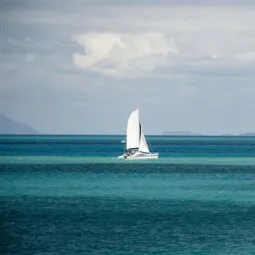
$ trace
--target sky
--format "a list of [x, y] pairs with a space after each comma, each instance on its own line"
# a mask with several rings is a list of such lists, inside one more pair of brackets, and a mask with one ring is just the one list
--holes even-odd
[[42, 134], [125, 134], [128, 116], [134, 109], [139, 108], [141, 120], [145, 134], [160, 134], [166, 130], [185, 131], [213, 134], [255, 132], [255, 1], [204, 1], [155, 1], [96, 1], [76, 0], [72, 1], [62, 0], [45, 1], [35, 0], [14, 1], [0, 0], [1, 13], [0, 66], [0, 112], [17, 121], [29, 125]]

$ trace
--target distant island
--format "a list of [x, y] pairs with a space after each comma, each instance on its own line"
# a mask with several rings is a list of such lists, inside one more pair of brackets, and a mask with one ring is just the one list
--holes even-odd
[[199, 136], [203, 135], [202, 133], [198, 133], [186, 131], [165, 131], [161, 134], [163, 135], [178, 136]]
[[[212, 134], [200, 133], [185, 131], [165, 131], [161, 134], [163, 135], [174, 136], [207, 136]], [[255, 136], [255, 132], [245, 132], [247, 133], [234, 134], [230, 134], [226, 133], [222, 134], [218, 134], [215, 136]]]
[[0, 114], [0, 134], [38, 134], [38, 132], [33, 128], [27, 125], [18, 122], [13, 120], [1, 113]]
[[245, 133], [241, 133], [238, 135], [243, 136], [255, 136], [255, 132], [249, 132]]

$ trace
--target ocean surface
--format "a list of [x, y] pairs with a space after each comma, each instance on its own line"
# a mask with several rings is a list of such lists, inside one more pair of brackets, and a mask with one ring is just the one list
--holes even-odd
[[122, 136], [13, 136], [1, 135], [0, 142], [0, 254], [38, 255], [77, 254], [105, 255], [148, 254], [185, 254], [224, 255], [255, 254], [255, 137], [219, 136], [196, 137], [149, 136], [148, 141], [153, 151], [161, 153], [158, 160], [128, 161], [116, 159], [123, 152]]

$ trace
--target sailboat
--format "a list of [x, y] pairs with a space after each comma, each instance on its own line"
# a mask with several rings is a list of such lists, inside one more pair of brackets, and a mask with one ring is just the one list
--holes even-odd
[[128, 120], [127, 128], [126, 143], [125, 153], [117, 158], [126, 159], [155, 159], [159, 157], [159, 153], [154, 153], [150, 152], [146, 139], [143, 132], [142, 126], [139, 119], [139, 109], [137, 109], [131, 113]]

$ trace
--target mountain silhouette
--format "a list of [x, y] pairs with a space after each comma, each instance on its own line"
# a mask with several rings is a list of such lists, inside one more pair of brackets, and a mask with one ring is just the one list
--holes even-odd
[[33, 128], [29, 126], [19, 122], [15, 121], [1, 113], [0, 114], [0, 134], [38, 134], [38, 132]]

